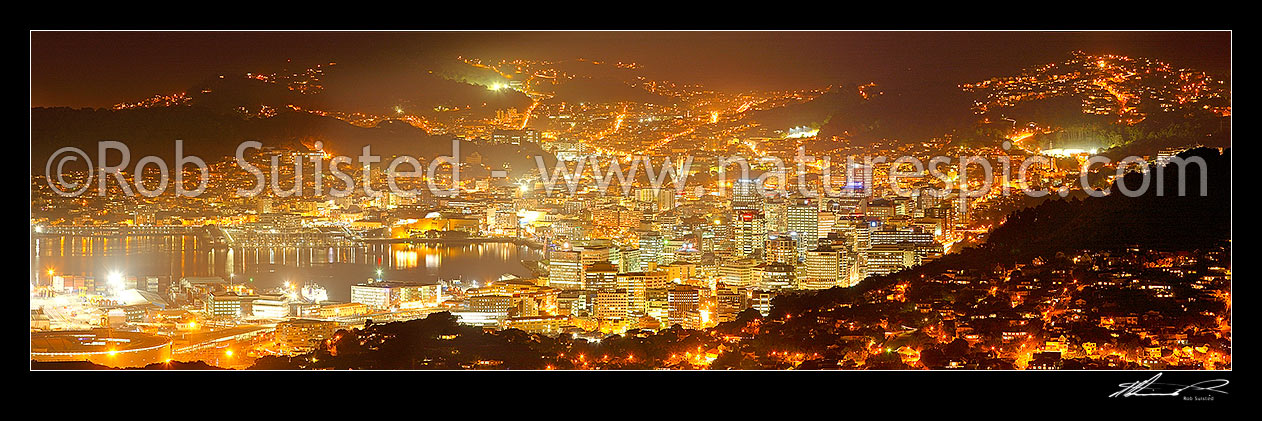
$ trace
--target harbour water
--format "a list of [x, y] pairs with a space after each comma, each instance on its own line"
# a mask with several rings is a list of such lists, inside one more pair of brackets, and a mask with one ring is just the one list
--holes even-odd
[[276, 247], [216, 248], [197, 235], [167, 235], [161, 236], [89, 237], [85, 236], [45, 236], [34, 239], [31, 278], [45, 279], [50, 268], [57, 274], [103, 277], [114, 271], [129, 276], [168, 276], [174, 279], [193, 276], [216, 276], [250, 284], [259, 290], [281, 286], [287, 281], [300, 285], [310, 282], [323, 286], [333, 301], [348, 301], [350, 285], [375, 277], [379, 268], [383, 279], [417, 281], [426, 281], [459, 279], [483, 285], [506, 274], [522, 277], [533, 276], [522, 260], [541, 260], [543, 251], [509, 243], [487, 243], [452, 245], [436, 244], [368, 244], [356, 247]]

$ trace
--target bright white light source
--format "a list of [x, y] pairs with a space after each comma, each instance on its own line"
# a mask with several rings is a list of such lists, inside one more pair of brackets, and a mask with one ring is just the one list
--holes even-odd
[[111, 290], [116, 291], [120, 291], [124, 289], [124, 278], [122, 272], [113, 271], [108, 274], [106, 279], [107, 285]]

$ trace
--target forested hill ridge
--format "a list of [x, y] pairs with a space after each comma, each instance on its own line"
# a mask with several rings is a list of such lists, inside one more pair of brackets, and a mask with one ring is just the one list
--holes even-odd
[[[944, 257], [927, 264], [882, 277], [872, 277], [849, 289], [835, 288], [821, 292], [778, 297], [779, 303], [804, 298], [814, 301], [825, 295], [855, 295], [871, 289], [889, 286], [901, 280], [918, 279], [949, 271], [977, 270], [1028, 262], [1034, 259], [1045, 259], [1082, 250], [1104, 251], [1130, 249], [1177, 251], [1201, 250], [1231, 245], [1231, 149], [1197, 148], [1180, 153], [1186, 194], [1179, 195], [1180, 166], [1171, 162], [1162, 169], [1162, 187], [1158, 188], [1156, 165], [1150, 165], [1148, 173], [1133, 171], [1113, 183], [1107, 195], [1100, 197], [1049, 199], [1036, 206], [1013, 212], [990, 233], [985, 243]], [[1144, 185], [1144, 177], [1149, 179], [1143, 195], [1132, 197], [1122, 193], [1121, 186], [1133, 191]], [[1204, 196], [1201, 187], [1202, 176], [1205, 182]], [[1195, 163], [1199, 157], [1204, 166]]]
[[[1199, 148], [1177, 155], [1186, 161], [1182, 165], [1168, 164], [1161, 171], [1161, 182], [1159, 187], [1155, 165], [1149, 173], [1131, 172], [1113, 186], [1106, 197], [1047, 201], [1038, 206], [1015, 212], [988, 237], [987, 247], [1000, 256], [1021, 259], [1077, 249], [1109, 249], [1132, 246], [1164, 250], [1184, 250], [1206, 247], [1230, 238], [1231, 198], [1231, 153], [1229, 148], [1220, 153], [1217, 149]], [[1145, 177], [1149, 179], [1144, 194], [1137, 197], [1128, 197], [1121, 189], [1133, 191], [1143, 189]], [[1180, 195], [1180, 177], [1187, 190]], [[1197, 160], [1203, 160], [1204, 166], [1197, 164]], [[1202, 177], [1206, 188], [1202, 192]]]

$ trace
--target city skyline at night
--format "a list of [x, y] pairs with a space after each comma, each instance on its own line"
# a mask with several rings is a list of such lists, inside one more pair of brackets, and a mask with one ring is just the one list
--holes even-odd
[[1232, 32], [1221, 31], [31, 31], [30, 286], [31, 369], [442, 370], [1139, 370], [1231, 370]]

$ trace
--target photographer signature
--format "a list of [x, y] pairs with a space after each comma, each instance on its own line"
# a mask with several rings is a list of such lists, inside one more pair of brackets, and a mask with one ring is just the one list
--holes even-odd
[[1148, 380], [1118, 384], [1123, 388], [1108, 397], [1157, 396], [1163, 396], [1172, 397], [1177, 396], [1186, 391], [1212, 392], [1226, 394], [1228, 392], [1218, 389], [1230, 383], [1225, 379], [1206, 380], [1189, 385], [1184, 385], [1156, 382], [1163, 374], [1159, 373]]

